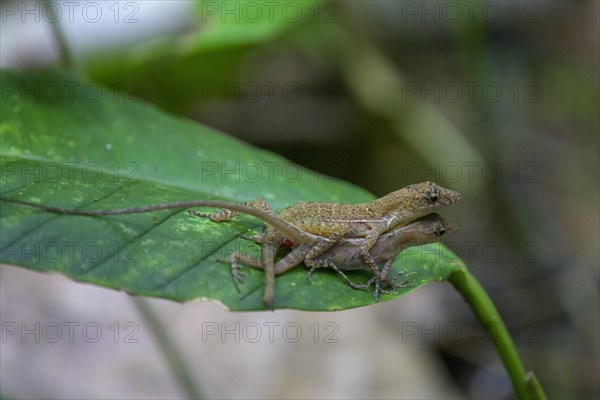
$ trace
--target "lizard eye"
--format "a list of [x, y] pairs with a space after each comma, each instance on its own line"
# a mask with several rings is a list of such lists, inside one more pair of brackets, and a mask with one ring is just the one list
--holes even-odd
[[428, 191], [426, 195], [426, 197], [427, 201], [431, 204], [434, 204], [439, 198], [439, 193], [438, 195], [437, 191]]
[[435, 235], [438, 237], [440, 237], [444, 235], [446, 231], [445, 228], [442, 227], [440, 228], [435, 231]]

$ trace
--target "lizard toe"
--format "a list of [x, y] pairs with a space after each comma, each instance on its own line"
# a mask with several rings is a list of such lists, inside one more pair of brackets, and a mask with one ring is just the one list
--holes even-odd
[[316, 268], [310, 268], [308, 272], [307, 273], [307, 281], [310, 283], [308, 284], [312, 284], [312, 276], [315, 269]]

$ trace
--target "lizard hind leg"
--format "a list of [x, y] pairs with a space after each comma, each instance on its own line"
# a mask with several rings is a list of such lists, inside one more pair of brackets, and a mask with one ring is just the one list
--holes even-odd
[[240, 234], [239, 237], [246, 240], [251, 240], [258, 244], [263, 244], [264, 242], [265, 236], [264, 232], [263, 232], [252, 235]]
[[332, 262], [325, 260], [318, 260], [305, 260], [305, 264], [309, 267], [309, 272], [308, 270], [307, 277], [308, 281], [312, 283], [312, 274], [315, 269], [320, 268], [330, 268], [334, 270], [343, 280], [347, 285], [356, 290], [367, 290], [370, 284], [369, 285], [365, 284], [360, 285], [353, 282], [349, 279], [345, 273], [341, 270]]
[[239, 252], [235, 252], [229, 256], [229, 260], [230, 268], [235, 288], [240, 294], [241, 292], [240, 285], [244, 282], [243, 278], [245, 274], [240, 270], [241, 266], [240, 263], [245, 264], [258, 269], [263, 269], [263, 268], [259, 260]]

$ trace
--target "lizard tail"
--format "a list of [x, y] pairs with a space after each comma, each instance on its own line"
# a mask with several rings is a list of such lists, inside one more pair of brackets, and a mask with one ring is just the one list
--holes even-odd
[[44, 205], [15, 199], [11, 199], [0, 197], [0, 201], [3, 202], [19, 204], [59, 214], [68, 215], [96, 216], [134, 214], [169, 209], [180, 209], [198, 207], [212, 207], [223, 208], [248, 214], [260, 219], [277, 229], [281, 234], [294, 242], [300, 243], [306, 238], [308, 234], [292, 224], [264, 211], [254, 207], [246, 205], [217, 200], [199, 200], [172, 202], [146, 206], [108, 210], [91, 210], [71, 209]]

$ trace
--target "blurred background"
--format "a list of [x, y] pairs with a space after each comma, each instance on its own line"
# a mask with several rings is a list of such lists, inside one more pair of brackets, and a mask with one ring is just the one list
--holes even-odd
[[[0, 66], [12, 69], [60, 68], [69, 58], [80, 75], [110, 87], [125, 100], [141, 98], [170, 113], [196, 120], [322, 173], [357, 184], [380, 196], [411, 183], [430, 180], [463, 193], [461, 202], [442, 214], [460, 222], [462, 229], [445, 244], [462, 258], [492, 297], [512, 334], [526, 367], [535, 371], [550, 398], [596, 398], [600, 395], [599, 326], [599, 133], [600, 129], [599, 30], [600, 3], [596, 1], [273, 1], [225, 1], [1, 2]], [[448, 284], [430, 285], [395, 301], [337, 313], [274, 312], [233, 314], [213, 303], [177, 304], [159, 300], [149, 301], [181, 350], [195, 384], [185, 382], [156, 346], [149, 321], [128, 295], [3, 265], [0, 271], [0, 293], [3, 329], [0, 392], [8, 398], [185, 398], [196, 390], [211, 398], [513, 398], [511, 385], [489, 339], [482, 332], [466, 304]], [[6, 330], [25, 322], [31, 328], [36, 322], [77, 323], [73, 341], [23, 340], [5, 337]], [[303, 337], [295, 343], [276, 330], [288, 323], [300, 325]], [[76, 332], [93, 321], [104, 333], [98, 342]], [[261, 341], [242, 334], [262, 327]], [[277, 323], [273, 342], [267, 339], [269, 323]], [[234, 334], [220, 336], [225, 329], [242, 333], [238, 341]]]

